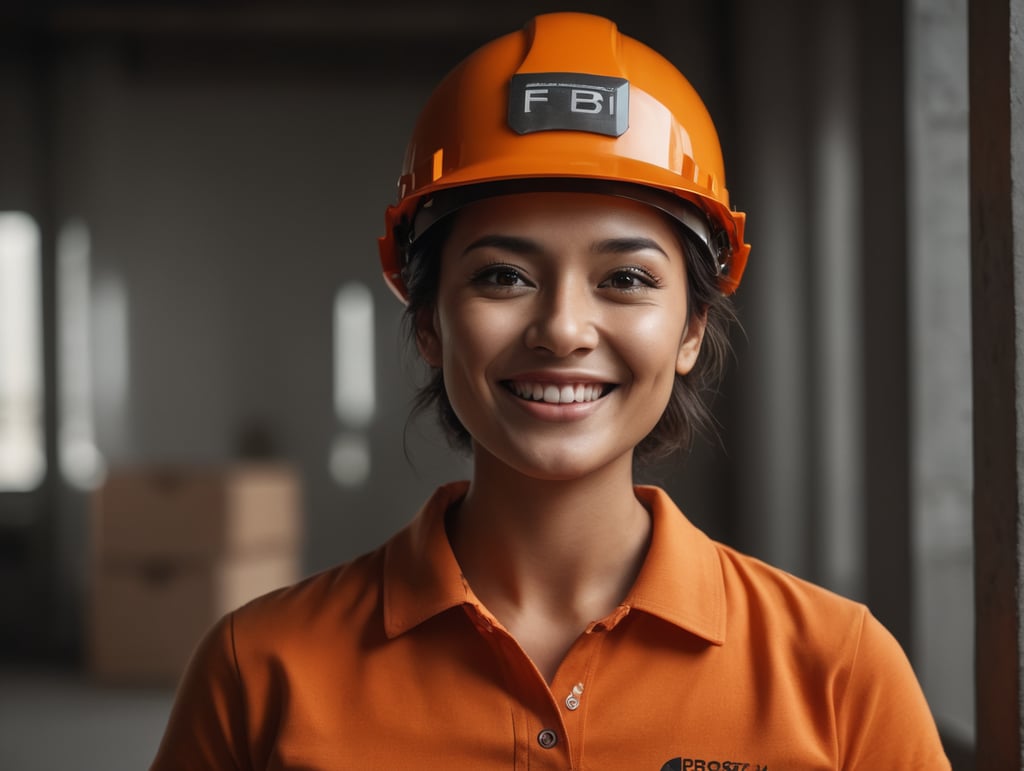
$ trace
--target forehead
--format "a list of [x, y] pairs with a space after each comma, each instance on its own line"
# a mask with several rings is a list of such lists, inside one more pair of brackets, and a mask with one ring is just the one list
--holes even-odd
[[609, 238], [641, 236], [655, 240], [667, 247], [680, 248], [678, 228], [667, 214], [644, 203], [612, 195], [575, 192], [528, 192], [482, 198], [465, 206], [455, 214], [449, 241], [456, 241], [490, 232], [556, 237], [563, 241], [568, 238], [597, 240]]

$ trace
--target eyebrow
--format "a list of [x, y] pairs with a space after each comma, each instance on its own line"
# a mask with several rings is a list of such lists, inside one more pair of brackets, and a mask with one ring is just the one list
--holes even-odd
[[668, 254], [656, 240], [645, 237], [624, 237], [606, 239], [595, 243], [592, 248], [593, 252], [623, 254], [647, 250], [657, 251], [668, 258]]
[[495, 248], [518, 254], [541, 254], [544, 250], [541, 245], [534, 241], [526, 238], [514, 236], [497, 234], [492, 234], [478, 238], [465, 247], [462, 252], [463, 255], [480, 248]]
[[[540, 254], [546, 251], [538, 242], [522, 237], [498, 234], [491, 234], [477, 238], [463, 249], [463, 255], [480, 248], [495, 248], [518, 254]], [[637, 236], [604, 239], [593, 244], [590, 250], [597, 253], [626, 254], [639, 251], [652, 250], [660, 253], [668, 259], [668, 254], [657, 241], [650, 238]]]

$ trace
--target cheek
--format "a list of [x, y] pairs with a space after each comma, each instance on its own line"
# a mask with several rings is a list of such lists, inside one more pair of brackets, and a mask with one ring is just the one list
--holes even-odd
[[648, 314], [636, 320], [627, 333], [627, 339], [620, 341], [628, 359], [633, 362], [636, 368], [652, 372], [675, 371], [680, 343], [684, 336], [685, 320], [681, 315], [662, 313]]
[[456, 312], [441, 312], [438, 321], [444, 354], [444, 368], [465, 372], [467, 377], [471, 377], [470, 371], [481, 374], [507, 343], [512, 334], [511, 319], [493, 306], [470, 303], [458, 308]]

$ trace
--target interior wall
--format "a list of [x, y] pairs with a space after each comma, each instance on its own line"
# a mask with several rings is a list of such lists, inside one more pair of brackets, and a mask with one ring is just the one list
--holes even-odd
[[[53, 243], [47, 215], [50, 202], [48, 182], [52, 168], [48, 152], [51, 121], [45, 94], [49, 73], [45, 44], [30, 30], [0, 45], [0, 150], [5, 158], [0, 167], [0, 211], [29, 213], [39, 229], [42, 258], [40, 286], [43, 309], [41, 346], [44, 384], [41, 406], [47, 419], [54, 411], [54, 365], [55, 341], [49, 309], [52, 305], [54, 285], [52, 263], [46, 259]], [[13, 650], [22, 655], [39, 649], [45, 656], [53, 653], [48, 634], [52, 627], [48, 613], [39, 609], [54, 607], [57, 584], [53, 554], [54, 530], [52, 513], [57, 507], [55, 487], [46, 481], [36, 489], [0, 495], [0, 609], [11, 622], [0, 627], [0, 650]], [[45, 419], [46, 466], [50, 473], [55, 465], [54, 421]]]
[[[58, 223], [84, 222], [90, 236], [94, 294], [103, 282], [117, 282], [125, 289], [128, 338], [93, 337], [94, 363], [119, 356], [111, 347], [127, 342], [127, 395], [97, 422], [97, 443], [110, 467], [143, 464], [222, 464], [241, 456], [252, 445], [293, 465], [301, 475], [306, 526], [304, 572], [311, 572], [370, 548], [409, 518], [436, 478], [455, 475], [452, 462], [412, 437], [414, 469], [402, 458], [402, 433], [410, 392], [397, 325], [399, 307], [380, 282], [375, 249], [383, 206], [393, 195], [396, 160], [427, 81], [368, 79], [345, 69], [323, 78], [252, 78], [214, 68], [206, 72], [131, 55], [119, 46], [87, 46], [68, 49], [61, 58], [58, 83], [60, 176]], [[329, 450], [340, 427], [333, 408], [333, 302], [339, 287], [355, 280], [370, 288], [377, 311], [376, 376], [379, 410], [366, 432], [372, 445], [370, 477], [354, 489], [339, 487], [328, 472]], [[81, 544], [88, 542], [86, 495], [68, 491], [59, 521], [61, 560], [70, 591], [75, 594], [88, 573]], [[101, 372], [92, 372], [96, 405], [108, 400]]]

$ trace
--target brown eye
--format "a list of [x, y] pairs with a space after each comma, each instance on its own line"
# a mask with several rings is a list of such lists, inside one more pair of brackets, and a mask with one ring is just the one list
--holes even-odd
[[618, 289], [626, 289], [633, 288], [640, 285], [639, 277], [627, 272], [620, 272], [613, 275], [609, 280], [609, 285]]
[[515, 270], [504, 270], [496, 271], [492, 279], [494, 283], [505, 286], [515, 286], [520, 282], [521, 278]]
[[487, 267], [475, 274], [472, 281], [479, 285], [506, 288], [515, 288], [529, 286], [529, 282], [518, 269], [507, 265], [496, 265]]
[[623, 291], [636, 290], [658, 286], [658, 281], [646, 271], [638, 268], [614, 271], [600, 286]]

